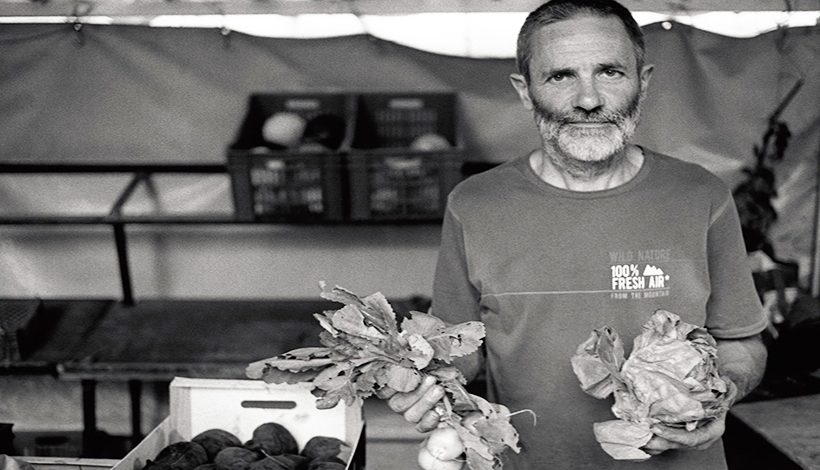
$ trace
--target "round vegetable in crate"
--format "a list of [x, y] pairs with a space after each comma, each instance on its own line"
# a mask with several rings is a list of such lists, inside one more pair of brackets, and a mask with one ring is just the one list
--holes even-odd
[[410, 148], [414, 150], [427, 151], [438, 151], [450, 149], [451, 147], [450, 143], [446, 137], [436, 133], [424, 133], [415, 138], [411, 143]]
[[268, 143], [281, 148], [292, 148], [297, 146], [301, 143], [306, 127], [306, 120], [297, 114], [290, 112], [278, 112], [266, 119], [262, 127], [262, 137]]
[[336, 114], [328, 113], [323, 113], [311, 118], [306, 123], [302, 139], [302, 147], [307, 146], [311, 149], [318, 145], [320, 149], [333, 150], [337, 150], [342, 144], [345, 138], [346, 126], [345, 120]]

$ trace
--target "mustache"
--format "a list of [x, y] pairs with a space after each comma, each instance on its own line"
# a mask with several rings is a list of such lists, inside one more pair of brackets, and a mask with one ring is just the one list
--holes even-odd
[[639, 111], [640, 103], [640, 97], [637, 93], [630, 101], [625, 108], [619, 110], [601, 109], [596, 109], [589, 111], [577, 108], [565, 113], [552, 112], [537, 99], [533, 99], [534, 110], [539, 116], [547, 121], [560, 125], [564, 125], [574, 123], [609, 124], [619, 125], [627, 119], [636, 116]]

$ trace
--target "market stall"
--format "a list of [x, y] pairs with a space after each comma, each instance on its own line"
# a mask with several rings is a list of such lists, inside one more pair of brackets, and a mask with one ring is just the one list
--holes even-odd
[[[384, 292], [402, 316], [428, 307], [446, 194], [466, 176], [498, 165], [539, 145], [530, 113], [522, 108], [507, 76], [514, 70], [514, 38], [526, 12], [541, 2], [235, 1], [215, 3], [187, 1], [51, 2], [0, 2], [0, 128], [0, 310], [4, 322], [0, 422], [14, 423], [15, 432], [34, 435], [80, 433], [83, 438], [64, 458], [122, 457], [162, 423], [169, 412], [169, 385], [175, 377], [242, 379], [248, 362], [314, 344], [322, 328], [313, 316], [329, 307], [319, 296], [318, 281], [344, 285], [360, 293]], [[727, 453], [759, 437], [761, 456], [779, 468], [817, 468], [815, 412], [820, 363], [812, 361], [820, 315], [818, 216], [820, 209], [817, 22], [820, 6], [815, 1], [691, 2], [624, 2], [637, 13], [647, 39], [647, 57], [656, 69], [637, 136], [639, 144], [702, 165], [735, 189], [765, 186], [746, 207], [736, 192], [742, 220], [761, 242], [748, 248], [759, 292], [769, 315], [770, 373], [762, 386], [737, 408], [726, 441]], [[362, 440], [348, 444], [401, 453], [421, 440], [385, 414], [370, 414], [380, 429], [363, 422]], [[759, 30], [746, 29], [740, 12], [756, 16]], [[50, 401], [58, 411], [27, 412]], [[271, 131], [272, 117], [290, 118]], [[707, 21], [719, 13], [733, 21]], [[384, 460], [367, 455], [367, 467]], [[287, 141], [299, 129], [298, 146]]]

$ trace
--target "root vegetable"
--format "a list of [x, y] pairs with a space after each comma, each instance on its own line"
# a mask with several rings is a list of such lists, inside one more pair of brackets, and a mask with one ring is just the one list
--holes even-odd
[[418, 456], [418, 463], [423, 470], [462, 470], [464, 466], [463, 462], [458, 460], [441, 460], [434, 457], [429, 451], [426, 446], [422, 446], [419, 451]]
[[432, 431], [428, 437], [425, 446], [428, 452], [434, 457], [439, 460], [452, 460], [460, 456], [464, 451], [464, 446], [456, 430], [451, 427], [441, 427]]

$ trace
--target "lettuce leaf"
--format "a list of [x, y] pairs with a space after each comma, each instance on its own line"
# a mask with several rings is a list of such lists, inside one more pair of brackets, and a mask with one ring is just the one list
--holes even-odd
[[570, 362], [583, 390], [598, 399], [614, 395], [612, 411], [619, 420], [594, 424], [594, 432], [603, 449], [615, 459], [630, 460], [650, 458], [640, 449], [652, 436], [646, 433], [652, 424], [660, 423], [692, 430], [726, 411], [730, 400], [727, 383], [720, 375], [717, 366], [717, 349], [715, 340], [704, 328], [681, 321], [680, 316], [665, 310], [657, 310], [647, 321], [633, 343], [633, 350], [627, 359], [623, 360], [623, 345], [616, 332], [607, 327], [597, 329], [580, 345]]

